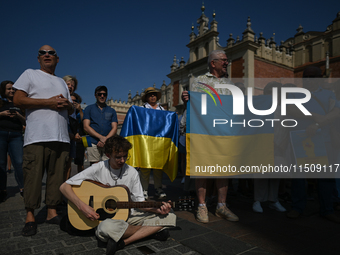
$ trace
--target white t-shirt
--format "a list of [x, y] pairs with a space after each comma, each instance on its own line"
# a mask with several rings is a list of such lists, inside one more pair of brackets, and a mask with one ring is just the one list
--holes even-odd
[[65, 183], [72, 185], [80, 185], [85, 180], [91, 180], [96, 181], [108, 186], [124, 185], [128, 187], [130, 191], [131, 200], [135, 202], [140, 202], [145, 201], [139, 175], [136, 169], [126, 164], [120, 169], [112, 169], [109, 165], [109, 160], [105, 160], [93, 165], [69, 179]]
[[[26, 122], [27, 124], [24, 137], [24, 146], [35, 143], [42, 142], [50, 142], [55, 141], [69, 143], [68, 126], [67, 127], [68, 117], [68, 110], [58, 111], [47, 108], [39, 108], [37, 109], [26, 109]], [[68, 88], [64, 80], [58, 77], [39, 70], [28, 69], [18, 78], [13, 87], [27, 93], [29, 98], [40, 99], [47, 99], [61, 94], [71, 102], [71, 100]]]

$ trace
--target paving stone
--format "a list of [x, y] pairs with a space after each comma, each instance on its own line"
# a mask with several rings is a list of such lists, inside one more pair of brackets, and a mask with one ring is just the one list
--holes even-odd
[[[77, 252], [73, 253], [73, 255], [101, 255], [105, 254], [105, 249], [91, 249], [93, 250], [89, 250]], [[116, 254], [118, 254], [117, 252]]]
[[5, 252], [7, 253], [8, 252], [13, 251], [17, 249], [17, 246], [15, 244], [7, 243], [2, 245], [1, 244], [0, 253], [1, 254]]
[[97, 245], [97, 241], [92, 241], [94, 240], [90, 239], [91, 240], [85, 243], [83, 243], [84, 247], [88, 250], [89, 250], [93, 249], [98, 248]]
[[70, 239], [70, 237], [66, 239], [65, 238], [63, 235], [62, 237], [66, 245], [70, 245], [82, 243], [89, 242], [93, 240], [89, 237], [73, 237], [73, 235]]
[[21, 234], [20, 236], [9, 238], [11, 239], [7, 240], [7, 242], [15, 244], [19, 243], [28, 242], [32, 240], [30, 237], [23, 237]]
[[11, 234], [9, 233], [0, 233], [0, 243], [5, 242], [9, 239], [11, 238]]
[[56, 254], [52, 251], [45, 251], [47, 252], [37, 253], [33, 254], [36, 255], [51, 255], [54, 254], [52, 255]]
[[115, 253], [118, 255], [129, 255], [129, 253], [124, 250], [120, 250]]
[[2, 223], [4, 224], [0, 224], [0, 230], [6, 229], [10, 229], [12, 226], [12, 224], [10, 223]]
[[244, 253], [241, 254], [243, 255], [274, 255], [274, 254], [264, 250], [260, 248], [255, 247], [255, 248], [249, 250], [244, 252]]
[[37, 246], [36, 247], [32, 247], [32, 249], [33, 249], [35, 253], [39, 253], [47, 251], [51, 251], [57, 249], [61, 247], [63, 247], [65, 246], [61, 243], [63, 242], [55, 242], [53, 243], [49, 243], [47, 246], [46, 244]]
[[180, 253], [180, 254], [184, 254], [188, 253], [192, 251], [190, 248], [180, 244], [180, 245], [173, 247], [173, 249], [174, 249]]
[[[125, 250], [125, 249], [121, 251], [118, 252], [124, 252], [130, 255], [141, 255], [145, 254], [143, 253], [139, 250], [136, 248], [132, 248], [134, 249]], [[121, 255], [122, 255], [125, 253], [119, 254], [117, 251], [116, 254]]]
[[79, 244], [77, 245], [67, 247], [59, 248], [60, 249], [55, 249], [56, 254], [65, 254], [65, 255], [74, 253], [80, 251], [84, 251], [85, 249], [86, 248], [82, 245]]
[[1, 255], [24, 255], [22, 254], [28, 255], [33, 254], [32, 249], [29, 248], [18, 250], [6, 252]]
[[19, 249], [20, 249], [26, 248], [33, 247], [45, 244], [46, 246], [47, 241], [44, 239], [37, 239], [27, 242], [18, 242], [17, 245]]
[[150, 244], [151, 247], [155, 247], [157, 250], [161, 250], [180, 245], [179, 243], [173, 240], [169, 240], [165, 241], [160, 241]]
[[211, 232], [213, 233], [208, 233], [203, 235], [190, 238], [182, 241], [181, 243], [203, 254], [237, 254], [248, 250], [254, 246], [246, 243], [224, 235], [216, 232]]
[[57, 233], [54, 231], [43, 231], [39, 229], [39, 225], [38, 228], [38, 233], [30, 238], [34, 239], [47, 238], [52, 238], [57, 236]]
[[10, 222], [8, 221], [11, 220], [11, 216], [8, 214], [3, 214], [1, 218], [0, 219], [0, 225], [6, 223]]
[[185, 255], [200, 255], [202, 254], [196, 251], [191, 251], [184, 254]]
[[188, 221], [179, 221], [177, 226], [181, 228], [181, 231], [176, 231], [173, 235], [171, 231], [171, 236], [176, 240], [182, 242], [182, 240], [184, 240], [190, 238], [194, 236], [198, 236], [212, 232], [212, 231], [207, 228]]
[[[13, 237], [18, 237], [22, 236], [22, 230], [24, 226], [24, 225], [19, 229], [17, 230], [12, 232]], [[28, 238], [30, 237], [25, 237]]]
[[168, 249], [156, 252], [155, 254], [157, 254], [162, 255], [160, 254], [169, 255], [177, 255], [182, 254], [177, 251], [171, 248]]

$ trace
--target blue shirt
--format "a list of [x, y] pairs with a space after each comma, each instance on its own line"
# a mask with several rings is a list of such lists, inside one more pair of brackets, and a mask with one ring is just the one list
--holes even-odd
[[[101, 110], [98, 106], [97, 104], [93, 104], [86, 107], [84, 111], [84, 115], [83, 119], [87, 119], [90, 120], [90, 127], [94, 129], [95, 131], [101, 135], [105, 136], [109, 134], [109, 133], [112, 129], [111, 123], [114, 122], [118, 122], [117, 117], [116, 111], [112, 108], [108, 106], [106, 106]], [[97, 144], [99, 140], [98, 138], [94, 137], [91, 136], [91, 141], [93, 144]]]

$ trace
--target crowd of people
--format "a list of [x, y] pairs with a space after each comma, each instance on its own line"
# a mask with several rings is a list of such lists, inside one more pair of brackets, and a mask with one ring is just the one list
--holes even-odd
[[[176, 226], [176, 217], [162, 187], [162, 169], [135, 168], [126, 164], [132, 144], [126, 139], [116, 134], [118, 123], [116, 111], [107, 105], [108, 87], [99, 85], [94, 91], [96, 102], [82, 110], [81, 106], [82, 98], [75, 92], [78, 86], [76, 77], [68, 75], [62, 78], [56, 77], [55, 72], [59, 59], [56, 49], [44, 44], [38, 51], [38, 61], [41, 68], [37, 70], [27, 69], [15, 83], [6, 80], [1, 83], [0, 128], [0, 203], [6, 199], [7, 159], [9, 154], [15, 170], [15, 177], [26, 208], [26, 220], [22, 232], [22, 236], [31, 236], [37, 233], [34, 210], [41, 206], [42, 179], [46, 171], [46, 192], [45, 203], [47, 207], [46, 224], [60, 224], [62, 218], [57, 213], [57, 206], [63, 203], [64, 197], [75, 205], [86, 218], [92, 221], [98, 220], [101, 216], [91, 206], [83, 202], [73, 190], [71, 186], [79, 186], [86, 180], [92, 180], [109, 186], [124, 185], [129, 188], [132, 201], [141, 202], [149, 200], [149, 181], [151, 169], [153, 172], [155, 197], [164, 201], [158, 208], [131, 209], [131, 216], [127, 221], [111, 219], [102, 220], [95, 231], [99, 244], [107, 246], [107, 254], [113, 254], [124, 246], [141, 239], [150, 236], [159, 240], [166, 240], [169, 235], [168, 228]], [[331, 165], [339, 161], [340, 150], [332, 147], [329, 129], [333, 122], [340, 118], [340, 106], [333, 92], [321, 87], [310, 78], [322, 77], [321, 69], [311, 66], [304, 71], [303, 76], [306, 80], [303, 86], [312, 93], [311, 116], [302, 115], [292, 104], [286, 108], [289, 115], [302, 120], [299, 129], [305, 129], [308, 134], [313, 135], [320, 129], [324, 133], [328, 159]], [[230, 178], [209, 179], [205, 178], [190, 179], [185, 177], [185, 156], [186, 110], [180, 120], [180, 165], [182, 169], [183, 180], [197, 196], [197, 204], [196, 220], [202, 223], [209, 223], [209, 207], [206, 202], [212, 195], [216, 197], [215, 215], [229, 221], [239, 221], [239, 217], [228, 208], [227, 199], [228, 190], [232, 190]], [[247, 185], [254, 198], [253, 212], [263, 213], [262, 202], [270, 201], [269, 207], [280, 212], [286, 211], [279, 201], [280, 194], [286, 194], [284, 181], [277, 179], [265, 179], [243, 180], [239, 179], [239, 188], [244, 191]], [[216, 51], [210, 53], [208, 59], [209, 72], [196, 78], [190, 90], [200, 92], [204, 83], [214, 88], [216, 84], [230, 84], [227, 73], [228, 59], [224, 51]], [[337, 188], [335, 179], [317, 179], [320, 203], [320, 214], [333, 222], [340, 223], [340, 219], [334, 214], [333, 201], [334, 192]], [[287, 217], [296, 218], [300, 216], [306, 204], [305, 179], [291, 179], [292, 210], [287, 213]], [[290, 146], [287, 142], [289, 131], [274, 128], [274, 145], [275, 163], [286, 164], [294, 163], [293, 157], [287, 157]], [[161, 97], [161, 92], [152, 87], [146, 89], [142, 99], [144, 108], [162, 111], [166, 110], [157, 102]], [[272, 95], [272, 89], [295, 85], [271, 83], [264, 88], [264, 94]], [[82, 140], [86, 134], [89, 138], [87, 153], [90, 166], [84, 170], [84, 159], [85, 147]], [[220, 95], [231, 95], [228, 89], [215, 88]], [[71, 176], [71, 165], [73, 161], [77, 166], [78, 174]], [[182, 94], [182, 101], [187, 104], [190, 94], [185, 90]], [[245, 87], [241, 84], [234, 84], [244, 91]]]

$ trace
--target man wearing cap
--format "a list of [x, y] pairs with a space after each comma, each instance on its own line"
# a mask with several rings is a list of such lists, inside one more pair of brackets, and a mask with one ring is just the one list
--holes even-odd
[[18, 79], [13, 86], [16, 90], [13, 101], [18, 107], [26, 109], [27, 126], [25, 131], [24, 142], [23, 169], [24, 173], [24, 201], [27, 214], [25, 226], [22, 231], [22, 236], [31, 236], [37, 233], [37, 224], [35, 221], [34, 210], [40, 207], [41, 200], [42, 178], [46, 169], [47, 176], [45, 202], [47, 206], [47, 212], [46, 223], [53, 224], [60, 224], [60, 218], [57, 214], [56, 209], [57, 205], [62, 202], [62, 195], [59, 189], [64, 180], [64, 169], [69, 152], [69, 139], [67, 123], [68, 115], [74, 111], [68, 88], [64, 80], [54, 75], [59, 58], [55, 50], [50, 45], [43, 45], [38, 52], [38, 61], [40, 65], [40, 70], [27, 69]]
[[88, 155], [88, 159], [91, 165], [100, 161], [108, 159], [104, 152], [104, 147], [106, 140], [116, 134], [118, 124], [116, 111], [112, 108], [106, 105], [106, 102], [108, 91], [106, 86], [98, 86], [95, 90], [95, 95], [97, 102], [85, 108], [83, 120], [84, 130], [90, 135], [92, 146], [87, 148]]

